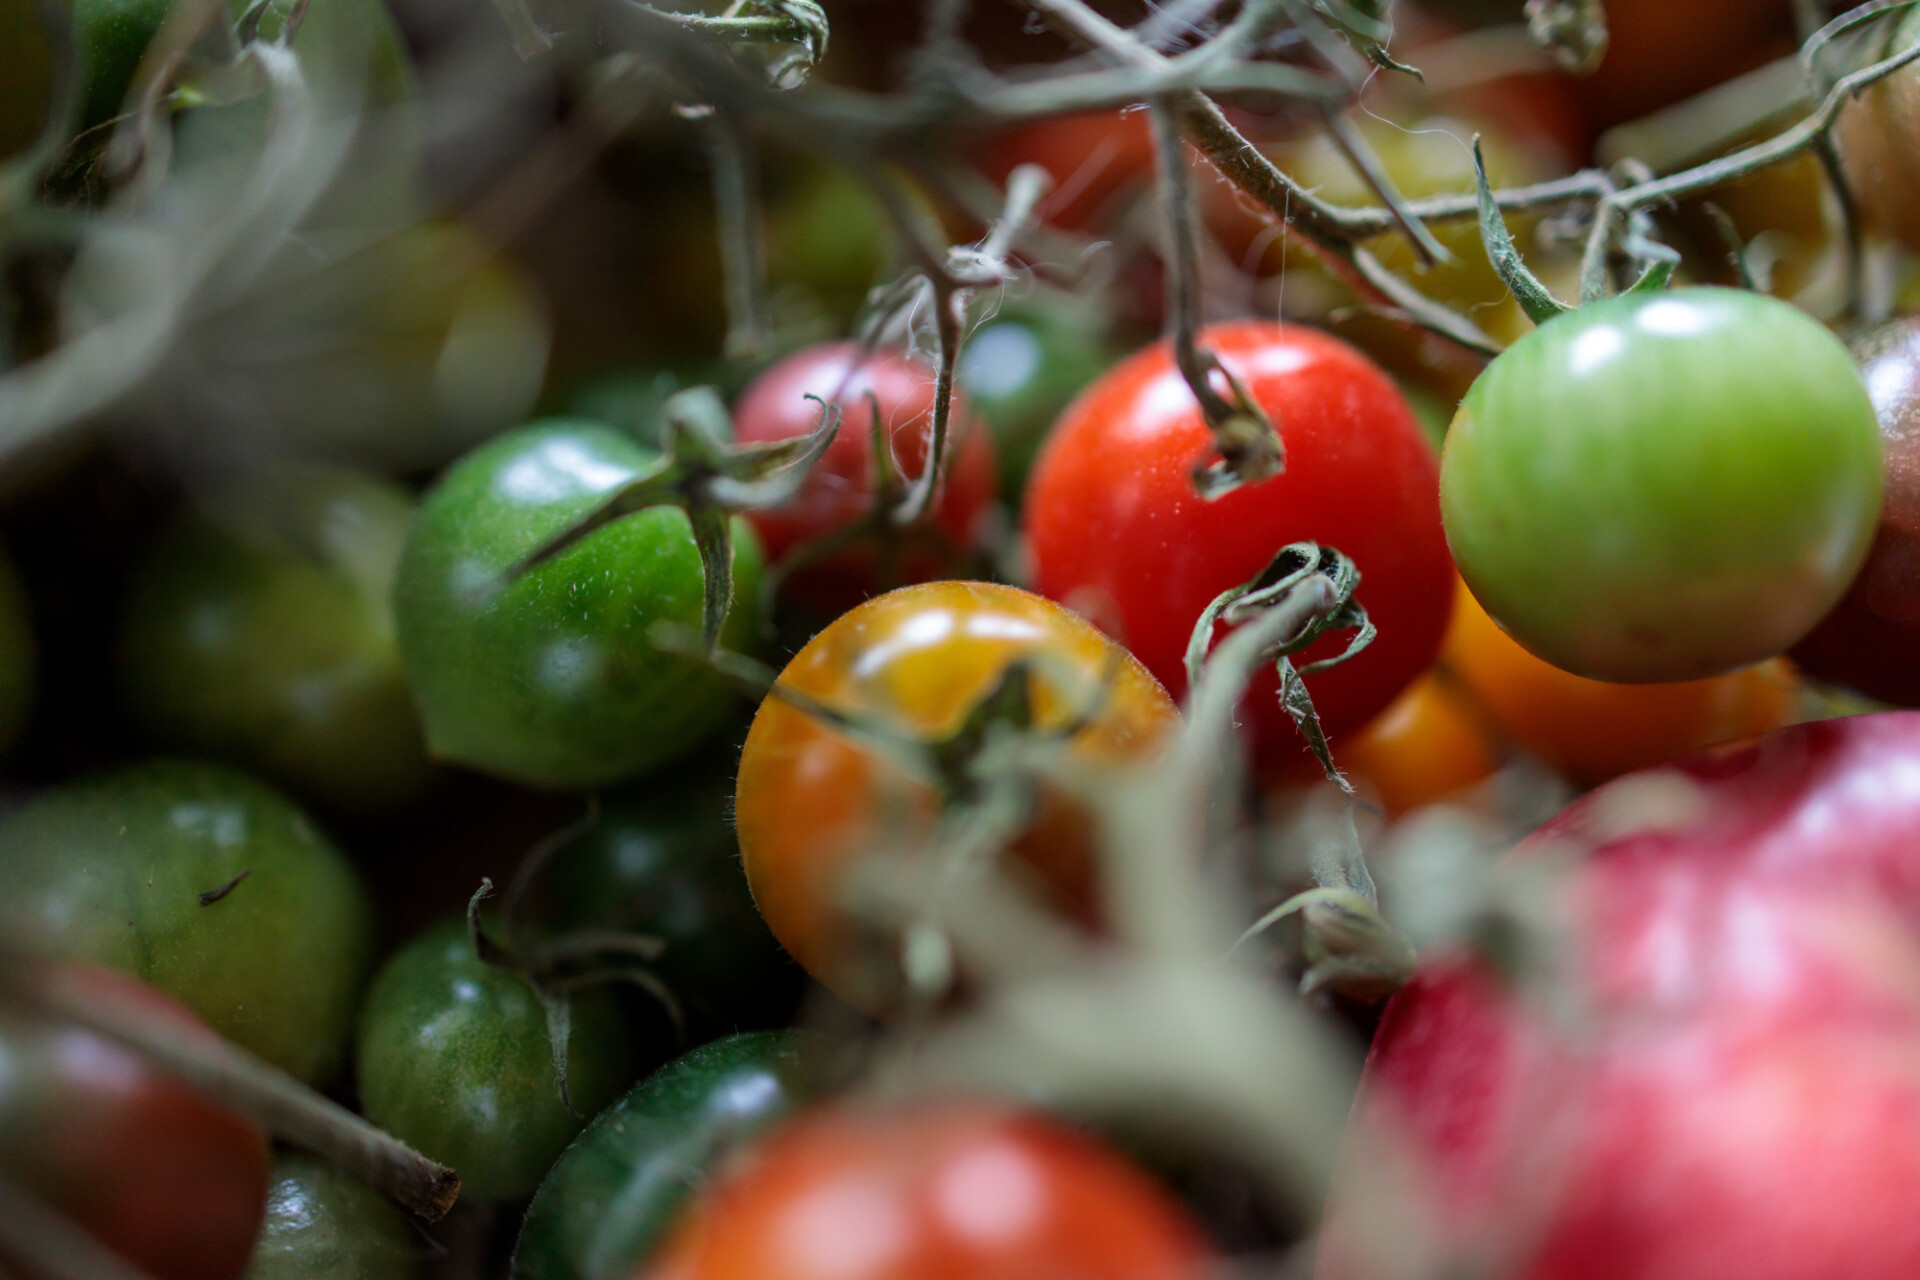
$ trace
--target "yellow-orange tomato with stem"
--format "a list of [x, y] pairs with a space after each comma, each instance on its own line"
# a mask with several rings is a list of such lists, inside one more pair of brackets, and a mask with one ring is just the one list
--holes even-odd
[[1502, 631], [1464, 586], [1460, 586], [1442, 661], [1515, 741], [1581, 783], [1597, 783], [1714, 742], [1760, 733], [1786, 724], [1793, 704], [1793, 678], [1787, 665], [1776, 660], [1707, 679], [1675, 683], [1615, 684], [1574, 675], [1537, 658]]
[[1499, 745], [1483, 714], [1447, 680], [1432, 672], [1411, 685], [1395, 702], [1362, 729], [1332, 746], [1336, 761], [1363, 796], [1378, 803], [1389, 816], [1397, 816], [1450, 797], [1487, 778], [1499, 767]]
[[[736, 791], [738, 843], [753, 896], [773, 933], [814, 977], [864, 1008], [885, 1007], [893, 979], [860, 963], [851, 928], [836, 900], [840, 877], [864, 854], [892, 848], [927, 848], [944, 810], [939, 788], [884, 752], [834, 728], [779, 696], [788, 690], [900, 738], [932, 741], [951, 737], [1015, 662], [1026, 661], [1034, 728], [1043, 733], [1086, 721], [1069, 740], [1069, 749], [1085, 760], [1119, 762], [1150, 757], [1168, 741], [1180, 718], [1170, 697], [1141, 664], [1083, 619], [1046, 599], [1015, 588], [976, 582], [938, 582], [907, 587], [869, 600], [829, 625], [793, 658], [757, 714], [743, 749]], [[1013, 843], [1016, 865], [1054, 906], [1083, 921], [1096, 918], [1092, 846], [1086, 814], [1066, 800], [1042, 793], [1027, 831]]]

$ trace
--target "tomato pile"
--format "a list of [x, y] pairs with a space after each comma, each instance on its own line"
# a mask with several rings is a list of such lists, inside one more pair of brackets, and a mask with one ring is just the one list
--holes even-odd
[[911, 6], [876, 0], [601, 5], [0, 0], [0, 1275], [69, 1280], [1188, 1280], [1236, 1271], [1337, 1280], [1893, 1280], [1920, 1274], [1920, 709], [1920, 560], [1920, 3], [1361, 0]]

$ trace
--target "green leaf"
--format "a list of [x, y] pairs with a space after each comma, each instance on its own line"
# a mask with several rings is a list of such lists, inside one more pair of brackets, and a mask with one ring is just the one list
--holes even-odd
[[1481, 232], [1488, 258], [1507, 287], [1533, 322], [1538, 326], [1572, 309], [1554, 297], [1525, 264], [1495, 199], [1486, 172], [1480, 138], [1477, 133], [1472, 142]]

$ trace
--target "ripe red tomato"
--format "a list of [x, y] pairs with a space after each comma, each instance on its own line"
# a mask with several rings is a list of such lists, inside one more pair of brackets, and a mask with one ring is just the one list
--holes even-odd
[[1902, 712], [1804, 724], [1618, 780], [1578, 801], [1521, 846], [1515, 858], [1568, 855], [1569, 997], [1552, 1003], [1520, 996], [1459, 955], [1435, 959], [1388, 1007], [1366, 1069], [1320, 1255], [1322, 1280], [1371, 1280], [1384, 1274], [1376, 1249], [1408, 1225], [1361, 1205], [1368, 1174], [1380, 1172], [1367, 1139], [1390, 1135], [1408, 1143], [1436, 1195], [1439, 1239], [1509, 1280], [1639, 1280], [1726, 1276], [1752, 1280], [1894, 1280], [1920, 1274], [1920, 1234], [1911, 1209], [1920, 1191], [1920, 1003], [1911, 977], [1920, 967], [1920, 714]]
[[[797, 498], [785, 507], [749, 513], [771, 564], [801, 544], [850, 525], [871, 511], [874, 487], [873, 408], [877, 406], [898, 472], [909, 481], [922, 474], [932, 426], [935, 371], [923, 361], [893, 350], [874, 351], [862, 359], [859, 345], [848, 342], [811, 347], [784, 359], [761, 374], [742, 395], [735, 409], [735, 433], [741, 443], [769, 442], [804, 435], [819, 425], [822, 401], [839, 404], [844, 416], [836, 438], [817, 463]], [[974, 546], [979, 515], [994, 499], [997, 473], [991, 438], [956, 391], [953, 401], [948, 470], [933, 516], [936, 527], [959, 549]], [[795, 574], [785, 585], [799, 600], [838, 612], [877, 590], [898, 584], [878, 581], [880, 571], [870, 546], [839, 553]], [[938, 557], [910, 557], [899, 567], [911, 580], [939, 573]]]
[[979, 1104], [924, 1104], [916, 1109], [874, 1113], [836, 1109], [803, 1116], [750, 1153], [740, 1167], [710, 1190], [646, 1275], [653, 1280], [1109, 1280], [1202, 1280], [1216, 1265], [1200, 1232], [1173, 1200], [1118, 1155], [1058, 1123], [1036, 1115]]
[[[905, 588], [868, 601], [821, 631], [788, 665], [779, 684], [841, 711], [862, 716], [902, 735], [950, 735], [1014, 660], [1032, 659], [1036, 727], [1057, 728], [1097, 702], [1098, 713], [1073, 741], [1073, 749], [1092, 762], [1138, 759], [1156, 751], [1179, 723], [1178, 710], [1149, 673], [1092, 626], [1050, 601], [1014, 588], [984, 583], [944, 582]], [[861, 854], [879, 847], [926, 847], [940, 815], [940, 798], [900, 766], [774, 696], [758, 711], [742, 751], [736, 794], [736, 821], [742, 860], [756, 903], [776, 937], [814, 977], [862, 1008], [883, 1008], [897, 992], [898, 979], [862, 952], [835, 899], [839, 878]], [[1096, 915], [1088, 819], [1075, 805], [1043, 797], [1031, 827], [1013, 849], [1054, 905], [1083, 920]]]
[[1791, 0], [1611, 0], [1604, 6], [1610, 40], [1604, 58], [1592, 75], [1569, 77], [1569, 86], [1600, 128], [1636, 118], [1685, 99], [1769, 60], [1793, 52], [1793, 17]]
[[1155, 157], [1150, 121], [1147, 112], [1110, 110], [1046, 118], [1026, 123], [995, 136], [980, 146], [976, 158], [986, 176], [1001, 186], [1016, 167], [1024, 163], [1037, 164], [1051, 175], [1054, 184], [1035, 210], [1040, 219], [1062, 229], [1076, 230], [1094, 228], [1117, 195], [1151, 184]]
[[[1185, 692], [1184, 654], [1194, 622], [1217, 594], [1250, 578], [1289, 542], [1311, 540], [1346, 552], [1362, 571], [1357, 596], [1379, 627], [1379, 637], [1360, 657], [1306, 681], [1329, 734], [1358, 729], [1435, 660], [1452, 607], [1452, 569], [1439, 521], [1436, 463], [1410, 407], [1389, 378], [1357, 351], [1336, 339], [1306, 328], [1245, 321], [1207, 329], [1202, 338], [1272, 417], [1286, 448], [1285, 472], [1208, 502], [1194, 492], [1189, 470], [1209, 451], [1210, 435], [1165, 341], [1141, 351], [1097, 380], [1062, 416], [1037, 461], [1023, 513], [1038, 590], [1089, 617], [1129, 647], [1176, 696]], [[1299, 742], [1269, 674], [1253, 686], [1247, 716], [1258, 750], [1273, 759], [1292, 754]], [[1347, 637], [1335, 634], [1306, 650], [1305, 661], [1336, 654]]]
[[[269, 1178], [269, 1146], [259, 1127], [159, 1070], [129, 1046], [85, 1028], [41, 1018], [10, 1005], [0, 1008], [0, 1167], [118, 1255], [159, 1280], [237, 1280], [245, 1270], [265, 1212]], [[98, 1005], [126, 1005], [175, 1020], [182, 1036], [213, 1038], [213, 1032], [170, 998], [113, 970], [75, 965], [61, 977]]]

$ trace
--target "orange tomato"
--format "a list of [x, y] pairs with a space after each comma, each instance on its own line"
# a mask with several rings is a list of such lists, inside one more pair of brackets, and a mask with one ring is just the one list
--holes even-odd
[[1444, 679], [1430, 673], [1416, 682], [1368, 725], [1332, 747], [1335, 760], [1363, 795], [1378, 802], [1388, 816], [1397, 816], [1444, 799], [1489, 777], [1499, 765], [1498, 746], [1478, 710]]
[[1778, 660], [1704, 680], [1656, 684], [1613, 684], [1571, 674], [1536, 657], [1502, 632], [1462, 583], [1441, 660], [1515, 741], [1581, 783], [1594, 784], [1714, 742], [1760, 733], [1788, 722], [1793, 700], [1791, 669]]
[[[1134, 760], [1155, 754], [1180, 721], [1174, 702], [1142, 665], [1083, 619], [1042, 597], [1010, 587], [976, 582], [939, 582], [908, 587], [869, 600], [829, 625], [794, 657], [778, 680], [782, 687], [895, 734], [931, 741], [951, 736], [1017, 659], [1030, 662], [1028, 684], [1036, 731], [1061, 728], [1091, 710], [1091, 718], [1071, 740], [1071, 750], [1092, 762]], [[836, 899], [840, 877], [863, 855], [888, 848], [927, 848], [952, 797], [896, 760], [830, 727], [775, 695], [763, 702], [743, 747], [736, 792], [737, 826], [743, 863], [755, 899], [772, 932], [815, 978], [870, 1011], [886, 1007], [899, 986], [891, 963], [882, 967], [863, 954]], [[1083, 921], [1096, 917], [1091, 839], [1085, 814], [1069, 802], [1041, 793], [1026, 833], [1013, 844], [1018, 868], [1052, 904]]]

